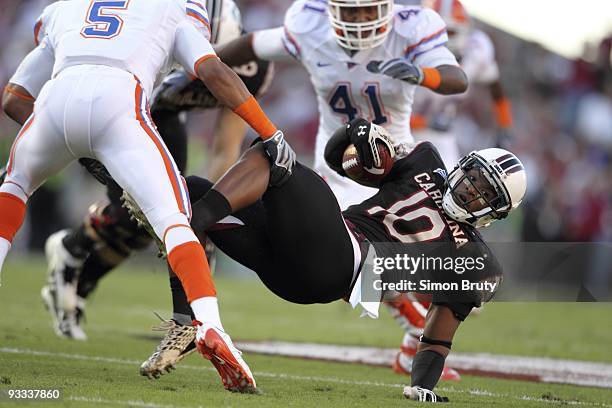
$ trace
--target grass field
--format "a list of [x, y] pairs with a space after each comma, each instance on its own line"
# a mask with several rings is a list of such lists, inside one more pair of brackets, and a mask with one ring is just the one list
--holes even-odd
[[[311, 407], [416, 405], [402, 398], [401, 390], [408, 380], [395, 374], [389, 369], [245, 354], [264, 394], [253, 396], [231, 394], [223, 390], [220, 380], [210, 364], [195, 354], [184, 361], [175, 372], [155, 381], [138, 376], [139, 363], [156, 347], [157, 339], [148, 329], [156, 322], [152, 310], [169, 316], [169, 298], [165, 268], [160, 262], [151, 268], [132, 263], [106, 278], [89, 304], [86, 329], [91, 339], [84, 343], [61, 340], [54, 335], [39, 297], [39, 291], [46, 278], [42, 259], [23, 260], [13, 257], [5, 264], [0, 292], [0, 388], [62, 388], [64, 395], [62, 405], [75, 407], [100, 405], [154, 407], [237, 406], [307, 406]], [[483, 314], [466, 322], [453, 346], [454, 351], [473, 351], [611, 362], [610, 348], [612, 305], [556, 303], [525, 304], [499, 303], [488, 305]], [[393, 347], [399, 344], [402, 335], [386, 315], [379, 320], [359, 319], [357, 312], [340, 303], [312, 306], [298, 306], [276, 299], [256, 280], [225, 279], [217, 275], [222, 315], [226, 329], [235, 339], [262, 340], [266, 339]], [[460, 383], [440, 383], [440, 393], [451, 398], [453, 407], [492, 406], [496, 407], [573, 405], [612, 407], [612, 390], [464, 376]], [[8, 402], [0, 402], [0, 407], [11, 406]]]

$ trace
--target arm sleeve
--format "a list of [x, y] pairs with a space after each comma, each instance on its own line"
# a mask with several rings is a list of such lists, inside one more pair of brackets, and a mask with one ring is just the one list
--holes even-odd
[[216, 56], [214, 49], [203, 33], [191, 23], [186, 21], [178, 25], [175, 36], [174, 53], [174, 59], [187, 70], [190, 74], [196, 76], [196, 68], [198, 63], [208, 56]]
[[36, 98], [43, 86], [51, 77], [55, 60], [53, 51], [46, 38], [44, 38], [41, 43], [24, 58], [18, 67], [15, 73], [9, 81], [9, 82], [20, 86], [27, 90], [30, 94]]
[[253, 40], [252, 45], [255, 55], [260, 59], [269, 61], [280, 60], [286, 60], [295, 56], [289, 52], [284, 43], [287, 41], [284, 27], [278, 27], [276, 28], [257, 31], [253, 33]]

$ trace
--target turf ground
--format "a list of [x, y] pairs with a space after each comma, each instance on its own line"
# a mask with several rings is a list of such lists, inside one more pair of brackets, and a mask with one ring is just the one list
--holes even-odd
[[[0, 291], [0, 388], [62, 388], [64, 395], [62, 405], [78, 407], [95, 405], [155, 407], [236, 406], [272, 407], [297, 406], [335, 407], [342, 406], [384, 406], [417, 405], [402, 398], [401, 389], [408, 379], [395, 374], [389, 369], [348, 364], [328, 363], [249, 354], [245, 355], [263, 391], [262, 395], [235, 395], [223, 390], [220, 380], [210, 364], [194, 353], [181, 364], [176, 371], [157, 380], [148, 380], [138, 375], [138, 365], [153, 351], [158, 339], [149, 329], [156, 319], [151, 311], [169, 316], [169, 297], [165, 267], [159, 262], [148, 268], [133, 262], [106, 278], [88, 305], [88, 319], [85, 327], [91, 339], [84, 343], [62, 340], [54, 336], [39, 297], [39, 291], [46, 278], [42, 259], [21, 259], [13, 256], [5, 264]], [[498, 303], [489, 305], [481, 316], [469, 319], [460, 330], [452, 350], [566, 358], [612, 363], [610, 352], [611, 327], [612, 305], [543, 303], [535, 304]], [[398, 345], [402, 335], [386, 315], [379, 320], [359, 319], [358, 313], [341, 303], [311, 306], [293, 305], [275, 298], [256, 280], [225, 279], [219, 274], [217, 280], [224, 326], [234, 339], [253, 340], [277, 340], [394, 347]], [[465, 376], [459, 383], [440, 383], [440, 393], [450, 397], [454, 406], [534, 407], [564, 405], [612, 407], [612, 390]], [[0, 400], [0, 408], [12, 405]]]

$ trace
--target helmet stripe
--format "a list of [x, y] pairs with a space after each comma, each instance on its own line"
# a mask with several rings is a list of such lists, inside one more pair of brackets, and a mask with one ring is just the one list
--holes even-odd
[[521, 164], [519, 163], [509, 168], [505, 171], [507, 173], [505, 174], [510, 174], [523, 170], [523, 168]]
[[503, 155], [496, 159], [495, 161], [500, 164], [504, 161], [509, 159], [513, 157], [514, 156], [510, 153]]

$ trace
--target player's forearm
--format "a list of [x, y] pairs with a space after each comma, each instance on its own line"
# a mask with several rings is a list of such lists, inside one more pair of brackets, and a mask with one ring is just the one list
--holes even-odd
[[27, 90], [20, 86], [15, 84], [9, 83], [5, 88], [2, 97], [2, 108], [6, 115], [21, 125], [25, 123], [27, 119], [33, 112], [35, 98], [31, 96]]
[[435, 68], [424, 68], [425, 78], [422, 84], [437, 93], [446, 95], [463, 93], [468, 89], [468, 80], [466, 75], [460, 67], [451, 65], [443, 65]]
[[196, 71], [199, 77], [219, 102], [223, 105], [229, 108], [237, 114], [255, 130], [264, 140], [270, 137], [275, 133], [277, 129], [268, 118], [259, 105], [235, 72], [217, 58], [211, 57], [198, 64]]
[[224, 45], [216, 50], [217, 54], [221, 60], [228, 65], [233, 66], [237, 66], [245, 64], [257, 58], [252, 45], [253, 37], [253, 32], [242, 36]]

